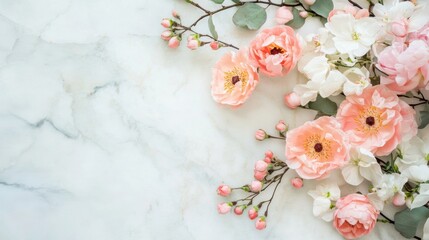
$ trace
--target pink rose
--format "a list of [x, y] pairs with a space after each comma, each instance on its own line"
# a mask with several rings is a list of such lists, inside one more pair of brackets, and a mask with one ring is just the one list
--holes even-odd
[[217, 194], [224, 197], [228, 196], [231, 192], [231, 188], [228, 186], [223, 184], [221, 185], [217, 188]]
[[257, 218], [259, 219], [255, 222], [255, 226], [257, 228], [255, 229], [262, 230], [266, 228], [266, 222], [265, 217], [261, 216], [263, 217]]
[[303, 186], [303, 179], [299, 178], [300, 177], [296, 177], [292, 179], [291, 178], [291, 183], [294, 188], [299, 189]]
[[257, 180], [256, 180], [252, 181], [252, 182], [250, 186], [250, 190], [255, 193], [257, 193], [261, 191], [262, 187], [262, 182]]
[[260, 71], [265, 74], [272, 77], [279, 76], [283, 76], [292, 70], [295, 66], [301, 55], [301, 45], [297, 37], [296, 37], [293, 29], [287, 26], [277, 26], [272, 28], [266, 29], [259, 33], [253, 41], [251, 42], [249, 51], [250, 53], [250, 57], [259, 68]]
[[307, 122], [303, 125], [288, 132], [286, 138], [286, 163], [291, 169], [295, 169], [300, 177], [306, 179], [319, 179], [328, 175], [332, 170], [337, 169], [346, 164], [349, 159], [349, 151], [350, 147], [348, 138], [341, 128], [341, 124], [333, 117], [328, 117], [324, 116], [312, 121]]
[[278, 7], [276, 14], [276, 21], [278, 24], [283, 25], [292, 20], [293, 20], [293, 15], [290, 7], [286, 7], [284, 6], [279, 8]]
[[245, 102], [248, 99], [255, 88], [259, 80], [259, 78], [256, 67], [250, 64], [247, 50], [241, 50], [236, 53], [232, 52], [225, 54], [216, 64], [213, 70], [213, 77], [211, 85], [211, 90], [212, 96], [216, 102], [223, 104], [234, 106], [239, 106]]
[[408, 46], [401, 42], [395, 42], [390, 46], [386, 48], [379, 54], [378, 59], [377, 67], [389, 76], [385, 77], [381, 77], [381, 83], [397, 93], [405, 93], [418, 87], [418, 86], [422, 87], [426, 86], [429, 80], [428, 70], [429, 71], [428, 63], [429, 65], [429, 49], [427, 44], [421, 40], [414, 40]]
[[258, 209], [259, 211], [258, 207], [255, 206], [255, 207], [249, 209], [248, 214], [248, 215], [251, 220], [255, 219], [258, 215]]
[[334, 218], [333, 225], [341, 235], [348, 239], [355, 239], [363, 236], [371, 232], [375, 225], [376, 224], [379, 213], [366, 196], [358, 194], [351, 194], [339, 199], [336, 203], [336, 207], [337, 209], [334, 213]]
[[229, 213], [230, 209], [231, 211], [232, 204], [230, 203], [221, 203], [217, 205], [217, 207], [218, 213], [222, 214], [226, 214]]
[[261, 129], [260, 129], [256, 131], [255, 134], [255, 139], [259, 141], [262, 141], [266, 139], [267, 137], [268, 139], [268, 137], [265, 131]]
[[169, 40], [168, 45], [171, 48], [176, 48], [180, 45], [180, 41], [178, 37], [173, 37]]
[[262, 181], [265, 177], [267, 175], [267, 171], [256, 171], [255, 169], [254, 174], [254, 178], [257, 180]]
[[402, 139], [409, 139], [417, 134], [417, 124], [414, 118], [415, 112], [410, 106], [398, 98], [396, 94], [382, 85], [365, 88], [361, 95], [350, 95], [340, 104], [337, 114], [337, 119], [341, 122], [342, 128], [350, 138], [351, 145], [355, 147], [362, 147], [367, 149], [378, 156], [384, 156], [389, 154], [395, 149]]
[[268, 163], [264, 162], [266, 161], [258, 160], [255, 164], [254, 169], [255, 171], [259, 171], [263, 172], [267, 170], [268, 166]]
[[297, 93], [293, 92], [290, 93], [285, 95], [284, 98], [284, 102], [286, 106], [292, 109], [294, 109], [301, 105], [301, 101], [300, 97]]

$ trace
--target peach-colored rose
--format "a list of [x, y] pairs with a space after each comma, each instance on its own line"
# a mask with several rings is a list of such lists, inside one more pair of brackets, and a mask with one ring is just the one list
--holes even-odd
[[398, 98], [396, 94], [381, 84], [373, 87], [365, 88], [361, 95], [350, 95], [340, 104], [337, 114], [337, 118], [342, 124], [342, 128], [350, 138], [350, 142], [352, 146], [366, 148], [376, 155], [383, 156], [390, 154], [397, 146], [402, 139], [409, 139], [417, 133], [417, 125], [414, 118], [415, 112], [410, 106]]
[[266, 29], [259, 33], [253, 41], [251, 42], [249, 51], [250, 53], [250, 57], [259, 68], [260, 71], [265, 74], [272, 77], [285, 75], [294, 68], [301, 55], [301, 45], [292, 28], [287, 26], [277, 26], [272, 28]]
[[342, 130], [339, 122], [333, 117], [321, 117], [313, 121], [307, 122], [303, 125], [288, 132], [286, 139], [286, 162], [291, 169], [295, 169], [300, 177], [306, 179], [319, 179], [325, 177], [333, 170], [342, 167], [349, 159], [349, 150], [350, 148], [347, 136]]
[[334, 218], [333, 225], [341, 235], [348, 239], [355, 239], [370, 233], [376, 224], [379, 213], [366, 196], [359, 194], [351, 194], [339, 199], [336, 203], [336, 207], [337, 209], [334, 213]]
[[223, 104], [234, 106], [239, 106], [245, 102], [250, 96], [259, 81], [259, 77], [257, 72], [257, 68], [250, 63], [247, 50], [241, 50], [236, 53], [232, 52], [225, 54], [216, 64], [213, 70], [213, 77], [211, 85], [211, 90], [212, 96], [216, 102]]

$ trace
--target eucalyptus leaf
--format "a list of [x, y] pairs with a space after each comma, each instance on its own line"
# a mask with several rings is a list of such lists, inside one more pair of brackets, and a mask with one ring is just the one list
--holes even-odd
[[299, 10], [298, 10], [295, 8], [292, 9], [293, 19], [287, 23], [285, 24], [295, 29], [297, 29], [303, 26], [306, 20], [299, 15]]
[[245, 3], [244, 5], [239, 7], [233, 17], [233, 21], [235, 25], [240, 27], [249, 29], [250, 30], [256, 30], [260, 28], [265, 22], [267, 18], [267, 15], [265, 9], [257, 4], [253, 3]]
[[411, 238], [414, 237], [417, 231], [417, 228], [419, 224], [422, 220], [427, 219], [429, 216], [429, 209], [423, 206], [418, 208], [412, 209], [413, 210], [406, 209], [395, 214], [394, 218], [395, 224], [395, 229], [402, 235], [407, 238]]
[[332, 0], [316, 0], [316, 2], [312, 5], [310, 7], [311, 11], [312, 10], [325, 18], [328, 18], [328, 16], [331, 10], [333, 10], [334, 5]]
[[241, 3], [241, 1], [239, 0], [231, 0], [232, 2], [237, 3]]
[[211, 34], [212, 34], [213, 38], [217, 39], [216, 40], [218, 39], [218, 35], [216, 31], [215, 26], [213, 22], [212, 16], [210, 16], [208, 20], [209, 29]]
[[298, 2], [298, 0], [283, 0], [283, 3], [288, 4], [297, 4]]
[[336, 103], [332, 101], [328, 98], [322, 98], [319, 94], [315, 102], [310, 102], [308, 105], [309, 108], [320, 112], [320, 115], [326, 115], [331, 116], [336, 114], [338, 108]]
[[423, 110], [419, 112], [420, 116], [420, 122], [419, 129], [422, 129], [426, 127], [429, 123], [429, 104], [426, 104], [425, 106], [425, 110]]
[[221, 4], [225, 1], [223, 0], [211, 0], [215, 3], [217, 4]]

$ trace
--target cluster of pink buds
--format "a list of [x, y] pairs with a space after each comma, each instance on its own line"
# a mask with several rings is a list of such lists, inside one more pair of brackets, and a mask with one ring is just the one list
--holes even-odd
[[[262, 201], [259, 204], [253, 205], [254, 200], [261, 192], [265, 190], [274, 183], [279, 184], [283, 175], [287, 172], [288, 168], [285, 163], [275, 157], [272, 151], [269, 150], [265, 152], [263, 160], [256, 161], [254, 167], [254, 180], [249, 184], [247, 184], [241, 187], [233, 188], [227, 185], [223, 184], [217, 188], [217, 193], [219, 196], [226, 197], [230, 196], [232, 192], [237, 190], [246, 192], [251, 195], [244, 198], [233, 201], [218, 203], [217, 209], [220, 214], [228, 214], [233, 208], [234, 215], [242, 215], [245, 209], [249, 208], [248, 213], [248, 217], [251, 221], [256, 219], [255, 224], [256, 229], [261, 230], [266, 228], [266, 219], [268, 215], [268, 209], [272, 198], [268, 200]], [[265, 204], [267, 204], [264, 214], [260, 216], [260, 210], [263, 209]], [[275, 175], [273, 173], [277, 172], [283, 170], [282, 173]], [[275, 187], [273, 194], [275, 193]]]
[[278, 131], [279, 137], [268, 134], [265, 130], [261, 129], [257, 130], [255, 133], [255, 139], [259, 141], [263, 141], [263, 140], [272, 138], [275, 139], [282, 139], [284, 140], [286, 136], [286, 132], [287, 132], [289, 127], [288, 126], [283, 120], [281, 120], [275, 125], [275, 129]]

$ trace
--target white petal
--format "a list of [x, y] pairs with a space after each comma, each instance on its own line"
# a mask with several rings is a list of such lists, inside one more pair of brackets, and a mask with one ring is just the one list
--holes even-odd
[[429, 180], [429, 166], [425, 165], [421, 165], [419, 166], [413, 165], [402, 171], [402, 174], [407, 177], [411, 180], [417, 182], [425, 182]]
[[332, 95], [336, 95], [342, 88], [342, 86], [346, 80], [346, 79], [342, 73], [337, 70], [333, 70], [331, 71], [330, 71], [328, 76], [324, 84], [322, 84], [319, 91], [320, 95], [324, 98], [328, 97]]
[[351, 164], [349, 164], [342, 169], [342, 174], [346, 182], [352, 185], [356, 186], [362, 183], [364, 179], [359, 173], [359, 167], [355, 165]]
[[360, 168], [360, 173], [362, 177], [368, 180], [374, 184], [378, 182], [382, 177], [382, 173], [380, 165], [376, 164], [374, 164], [367, 168]]
[[331, 202], [328, 198], [322, 197], [318, 197], [314, 200], [313, 207], [313, 214], [316, 216], [320, 216], [330, 210]]

